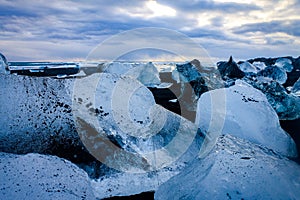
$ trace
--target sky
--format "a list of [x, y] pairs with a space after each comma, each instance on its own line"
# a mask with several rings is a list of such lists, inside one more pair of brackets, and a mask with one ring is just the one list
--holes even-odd
[[[168, 29], [185, 35], [207, 51], [209, 56], [216, 60], [227, 60], [231, 54], [237, 60], [244, 60], [257, 57], [276, 57], [290, 55], [297, 58], [300, 54], [300, 0], [192, 0], [187, 1], [181, 0], [174, 1], [161, 0], [157, 1], [127, 0], [110, 1], [106, 0], [69, 1], [55, 0], [50, 1], [42, 0], [0, 0], [0, 52], [6, 56], [9, 61], [83, 61], [95, 47], [117, 34], [139, 28], [154, 27]], [[153, 58], [159, 54], [149, 50], [149, 56], [144, 49], [142, 56]], [[150, 41], [152, 36], [150, 33], [143, 38]], [[172, 42], [176, 43], [180, 40], [175, 38]], [[171, 40], [165, 43], [162, 41], [166, 47]], [[158, 59], [163, 59], [162, 53]]]

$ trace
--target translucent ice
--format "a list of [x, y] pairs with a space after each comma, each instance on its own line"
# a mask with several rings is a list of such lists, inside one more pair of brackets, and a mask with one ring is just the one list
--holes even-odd
[[287, 75], [285, 70], [283, 68], [275, 66], [268, 66], [263, 70], [259, 71], [257, 75], [260, 76], [266, 77], [276, 81], [281, 84], [283, 84], [285, 83], [287, 79]]
[[[200, 98], [198, 103], [196, 119], [196, 123], [201, 130], [205, 132], [211, 132], [214, 130], [214, 126], [220, 125], [220, 116], [223, 116], [224, 125], [220, 134], [230, 134], [265, 146], [287, 156], [296, 156], [297, 153], [295, 144], [293, 140], [280, 126], [278, 118], [276, 113], [270, 105], [265, 95], [260, 91], [242, 81], [238, 80], [234, 86], [224, 89], [218, 89], [203, 94]], [[222, 98], [225, 91], [226, 105], [216, 103], [212, 104], [211, 102], [217, 102], [212, 98]]]
[[137, 65], [133, 68], [126, 72], [125, 75], [130, 76], [137, 79], [139, 81], [144, 85], [148, 87], [154, 87], [158, 85], [160, 85], [161, 82], [159, 77], [159, 73], [157, 69], [153, 63], [151, 62], [150, 62], [146, 64], [141, 64]]
[[207, 157], [200, 159], [196, 159], [178, 175], [161, 185], [155, 193], [155, 199], [159, 200], [172, 199], [298, 199], [300, 195], [300, 168], [298, 164], [290, 160], [281, 157], [275, 154], [270, 150], [238, 138], [228, 135], [226, 135], [219, 138], [214, 148]]
[[262, 62], [256, 61], [258, 62], [253, 62], [252, 65], [256, 67], [258, 70], [262, 70], [266, 68], [267, 67], [264, 62]]
[[255, 66], [250, 63], [246, 61], [247, 62], [244, 62], [240, 64], [238, 64], [240, 70], [246, 73], [257, 73], [259, 71]]
[[274, 65], [278, 67], [284, 68], [283, 69], [287, 72], [291, 72], [293, 69], [292, 61], [290, 59], [286, 58], [278, 58], [275, 63]]
[[[93, 146], [86, 145], [91, 152], [95, 152], [94, 156], [98, 158], [108, 150], [104, 163], [109, 162], [110, 167], [123, 171], [138, 172], [161, 168], [176, 160], [180, 154], [185, 152], [187, 147], [193, 142], [197, 132], [197, 128], [195, 124], [175, 114], [156, 104], [153, 96], [149, 89], [136, 80], [129, 76], [119, 76], [115, 74], [102, 73], [100, 74], [94, 74], [88, 77], [80, 79], [76, 83], [75, 100], [73, 107], [75, 118], [79, 127], [89, 127], [90, 130], [94, 130], [89, 137], [93, 138], [93, 133], [108, 136], [113, 143], [117, 145], [120, 153], [112, 154], [112, 147], [105, 146], [111, 142], [103, 143], [102, 137], [92, 139]], [[84, 130], [80, 135], [84, 144], [91, 144], [84, 138], [89, 138]], [[91, 88], [92, 95], [88, 95], [89, 91], [83, 89], [85, 88]], [[131, 158], [134, 165], [128, 161], [124, 162], [127, 158]], [[135, 152], [131, 157], [128, 152]], [[153, 153], [154, 149], [156, 153]]]
[[[176, 67], [175, 72], [172, 73], [178, 73], [179, 75], [180, 82], [184, 82], [185, 83], [189, 82], [194, 81], [201, 76], [201, 75], [198, 69], [190, 62], [183, 64], [177, 64]], [[176, 78], [175, 79], [178, 83], [178, 78]], [[177, 76], [176, 74], [175, 76]]]
[[195, 59], [191, 61], [183, 64], [177, 64], [175, 69], [172, 73], [172, 77], [176, 82], [181, 84], [180, 93], [178, 97], [181, 101], [181, 106], [182, 106], [189, 111], [196, 111], [197, 100], [201, 95], [203, 93], [209, 90], [223, 87], [223, 81], [221, 76], [219, 72], [216, 68], [212, 67], [206, 67], [202, 66], [199, 60]]
[[119, 75], [124, 74], [128, 71], [134, 67], [132, 63], [126, 63], [116, 62], [112, 62], [110, 63], [105, 63], [102, 67], [103, 72], [114, 74], [115, 74]]
[[4, 55], [0, 53], [0, 74], [7, 74], [8, 72], [8, 66], [7, 61]]
[[157, 69], [153, 63], [151, 62], [147, 63], [143, 63], [137, 64], [131, 63], [111, 62], [113, 63], [109, 63], [104, 66], [103, 67], [103, 72], [120, 75], [124, 75], [129, 76], [138, 80], [143, 84], [146, 86], [150, 87], [154, 87], [160, 84], [161, 82], [159, 77], [159, 73]]
[[1, 180], [0, 185], [1, 189], [0, 194], [0, 199], [61, 199], [95, 199], [89, 178], [85, 172], [74, 164], [64, 159], [52, 156], [36, 154], [16, 155], [17, 154], [0, 153], [0, 174]]
[[273, 80], [269, 80], [264, 77], [260, 76], [255, 79], [245, 78], [244, 79], [244, 80], [255, 88], [258, 89], [263, 92], [266, 96], [270, 104], [276, 112], [280, 120], [294, 120], [298, 118], [300, 118], [300, 98], [292, 94], [287, 94], [286, 90], [282, 85], [277, 82]]

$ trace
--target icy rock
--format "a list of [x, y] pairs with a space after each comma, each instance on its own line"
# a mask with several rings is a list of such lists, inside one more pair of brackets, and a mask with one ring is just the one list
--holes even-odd
[[300, 118], [300, 98], [296, 97], [296, 96], [291, 94], [287, 94], [286, 90], [285, 89], [282, 85], [275, 81], [266, 80], [264, 79], [260, 79], [260, 77], [256, 77], [258, 78], [253, 80], [254, 79], [245, 78], [244, 80], [255, 88], [260, 90], [261, 91], [265, 94], [269, 102], [273, 108], [276, 112], [280, 120], [294, 120]]
[[245, 73], [256, 73], [260, 70], [258, 69], [257, 69], [255, 65], [253, 65], [250, 63], [246, 61], [247, 62], [243, 62], [239, 64], [238, 65], [239, 69]]
[[15, 153], [26, 153], [31, 152], [44, 153], [51, 152], [59, 145], [68, 149], [68, 147], [82, 147], [77, 133], [75, 127], [71, 110], [72, 100], [71, 96], [74, 80], [72, 79], [56, 79], [44, 77], [34, 77], [10, 75], [6, 75], [0, 74], [0, 84], [4, 86], [0, 91], [0, 151]]
[[258, 76], [261, 76], [266, 77], [278, 82], [278, 83], [283, 84], [285, 83], [287, 79], [287, 75], [285, 70], [283, 68], [275, 66], [269, 66], [257, 73]]
[[172, 77], [177, 83], [181, 83], [181, 93], [178, 99], [184, 98], [184, 102], [180, 105], [186, 105], [186, 107], [190, 107], [193, 108], [188, 110], [195, 110], [194, 100], [198, 98], [203, 93], [207, 91], [208, 91], [207, 83], [205, 83], [205, 81], [204, 77], [197, 68], [192, 62], [187, 62], [189, 63], [182, 64], [178, 64], [177, 63], [176, 68], [172, 73]]
[[97, 180], [92, 180], [91, 184], [93, 188], [95, 196], [99, 199], [110, 198], [108, 197], [128, 196], [142, 193], [143, 192], [153, 191], [157, 190], [159, 186], [177, 174], [187, 166], [183, 163], [181, 164], [173, 165], [169, 167], [158, 170], [156, 172], [140, 173], [136, 174], [128, 173], [118, 173], [104, 176]]
[[300, 75], [300, 55], [298, 58], [292, 59], [294, 58], [290, 58], [288, 59], [292, 60], [293, 70], [291, 72], [287, 72], [288, 78], [285, 84], [284, 83], [284, 87], [293, 86], [298, 79], [299, 79]]
[[213, 89], [220, 88], [224, 87], [224, 83], [218, 70], [212, 67], [205, 67], [201, 65], [200, 61], [195, 59], [191, 61], [184, 64], [177, 64], [175, 69], [172, 73], [172, 77], [176, 82], [181, 84], [181, 92], [178, 98], [181, 102], [181, 106], [185, 106], [188, 111], [196, 111], [196, 100], [205, 92]]
[[244, 77], [245, 73], [242, 71], [240, 69], [236, 62], [233, 60], [232, 56], [231, 56], [228, 62], [219, 62], [217, 63], [218, 71], [219, 69], [221, 76], [222, 74], [223, 79], [231, 78], [240, 78]]
[[157, 69], [153, 63], [151, 62], [150, 62], [146, 64], [140, 64], [134, 68], [125, 73], [126, 76], [130, 76], [137, 79], [139, 81], [144, 85], [148, 87], [153, 87], [161, 84], [160, 78], [159, 77], [159, 73]]
[[162, 73], [172, 72], [174, 70], [175, 66], [176, 65], [171, 63], [167, 65], [166, 64], [162, 65], [157, 65], [159, 69], [159, 72]]
[[275, 64], [276, 58], [270, 58], [258, 57], [260, 58], [256, 58], [247, 60], [247, 62], [252, 63], [252, 64], [255, 63], [262, 63], [266, 66], [271, 66]]
[[285, 83], [284, 82], [284, 87], [293, 86], [295, 82], [296, 82], [300, 75], [300, 57], [296, 58], [290, 57], [289, 55], [289, 57], [269, 58], [258, 58], [247, 60], [250, 63], [259, 68], [262, 68], [259, 70], [262, 70], [266, 68], [267, 67], [278, 67], [280, 68], [287, 73], [287, 79]]
[[[259, 144], [263, 145], [286, 156], [296, 157], [297, 153], [296, 146], [293, 140], [280, 126], [278, 118], [276, 113], [269, 103], [265, 95], [261, 92], [243, 81], [237, 80], [234, 86], [224, 89], [214, 90], [203, 94], [199, 100], [198, 103], [196, 119], [196, 123], [203, 132], [210, 132], [223, 120], [224, 122], [222, 130], [219, 134], [230, 134], [250, 141]], [[226, 103], [218, 102], [222, 97]], [[219, 98], [216, 100], [212, 99], [214, 98]], [[219, 119], [220, 117], [224, 119]]]
[[[74, 96], [74, 111], [79, 133], [84, 144], [88, 146], [89, 151], [97, 158], [103, 159], [102, 161], [110, 167], [116, 169], [120, 172], [108, 174], [93, 182], [92, 184], [97, 198], [104, 198], [114, 196], [123, 196], [141, 193], [142, 192], [155, 190], [159, 185], [178, 173], [188, 163], [198, 155], [199, 150], [202, 146], [203, 137], [198, 133], [198, 129], [196, 125], [180, 116], [169, 111], [160, 106], [156, 105], [152, 94], [148, 89], [138, 81], [128, 76], [117, 76], [116, 74], [103, 73], [92, 75], [83, 79], [79, 79], [75, 86], [78, 84], [77, 92]], [[95, 91], [95, 95], [89, 95], [89, 90], [83, 90], [83, 88], [91, 88], [91, 91]], [[98, 83], [96, 88], [94, 82]], [[114, 148], [111, 143], [115, 144]]]
[[295, 84], [293, 86], [291, 90], [292, 94], [297, 95], [295, 96], [300, 96], [300, 77]]
[[292, 89], [292, 86], [287, 86], [289, 87], [286, 87], [287, 92], [289, 92], [290, 93]]
[[177, 78], [174, 79], [175, 81], [180, 82], [188, 83], [189, 82], [197, 80], [200, 76], [201, 77], [200, 71], [196, 68], [197, 67], [190, 62], [188, 62], [184, 64], [177, 64], [176, 67], [175, 71], [172, 73], [176, 73], [177, 72], [179, 77], [179, 81], [178, 80]]
[[79, 69], [80, 69], [79, 73], [78, 73], [75, 75], [74, 76], [78, 77], [82, 77], [90, 75], [94, 73], [100, 73], [104, 71], [105, 65], [104, 63], [85, 62], [81, 62], [77, 64], [79, 64]]
[[[197, 82], [205, 82], [207, 85], [213, 85], [213, 80], [208, 80], [213, 77], [210, 76], [216, 77], [215, 78], [215, 84], [219, 84], [220, 80], [218, 79], [220, 76], [217, 77], [218, 73], [215, 68], [211, 67], [203, 67], [199, 60], [195, 59], [191, 61], [183, 64], [176, 64], [176, 69], [172, 72], [172, 76], [175, 81], [180, 82], [186, 83]], [[209, 81], [211, 81], [211, 84], [210, 83]]]
[[160, 89], [170, 88], [173, 84], [174, 83], [170, 83], [162, 82], [164, 83], [159, 84], [161, 85], [155, 86], [155, 88]]
[[120, 75], [124, 74], [128, 71], [134, 67], [132, 63], [126, 63], [116, 62], [113, 62], [109, 63], [105, 63], [102, 67], [102, 72], [114, 74]]
[[114, 63], [110, 63], [105, 66], [103, 72], [107, 73], [130, 76], [138, 80], [146, 86], [149, 87], [153, 87], [159, 85], [161, 82], [159, 77], [159, 73], [157, 69], [153, 63], [151, 62], [144, 64], [145, 63], [137, 64], [126, 63], [112, 62]]
[[155, 193], [155, 199], [159, 200], [170, 199], [298, 199], [300, 195], [300, 166], [294, 162], [276, 155], [272, 151], [244, 140], [228, 135], [226, 135], [219, 138], [214, 148], [207, 157], [200, 159], [196, 159], [179, 174], [175, 176], [168, 181], [161, 185]]
[[278, 67], [282, 68], [287, 72], [291, 72], [293, 69], [292, 61], [290, 59], [286, 58], [278, 58], [275, 63], [274, 65]]
[[[116, 74], [102, 73], [92, 75], [83, 79], [79, 79], [75, 86], [77, 89], [74, 95], [74, 99], [73, 110], [75, 114], [75, 118], [82, 141], [89, 149], [96, 158], [98, 158], [105, 154], [105, 163], [112, 167], [121, 171], [125, 171], [136, 172], [136, 170], [147, 171], [152, 171], [154, 166], [157, 169], [166, 165], [179, 157], [182, 150], [193, 142], [197, 132], [197, 128], [195, 124], [171, 112], [156, 104], [153, 96], [149, 89], [138, 81], [129, 76], [117, 76]], [[153, 151], [158, 149], [165, 149], [158, 152], [154, 164], [153, 157]], [[112, 142], [118, 147], [115, 152], [113, 147], [108, 145]], [[128, 159], [133, 162], [122, 162], [124, 158]], [[85, 89], [91, 87], [92, 95]], [[172, 152], [168, 152], [168, 148], [172, 148]], [[88, 134], [86, 130], [92, 130]], [[92, 135], [100, 135], [96, 138]], [[106, 137], [99, 137], [103, 134]], [[131, 156], [130, 152], [135, 153]], [[119, 151], [121, 149], [126, 151]], [[106, 139], [108, 137], [110, 141]]]
[[259, 71], [265, 69], [267, 67], [264, 62], [262, 62], [256, 61], [258, 62], [253, 62], [252, 65], [256, 67]]
[[68, 161], [54, 156], [49, 156], [37, 154], [18, 155], [5, 153], [0, 153], [0, 175], [1, 179], [0, 186], [0, 199], [12, 200], [17, 199], [73, 199], [95, 199], [89, 178], [86, 173], [75, 165]]
[[8, 68], [8, 64], [6, 59], [4, 55], [0, 53], [0, 74], [7, 74], [9, 73]]
[[[200, 136], [198, 134], [192, 144], [190, 144], [188, 148], [181, 157], [163, 168], [158, 168], [154, 171], [145, 171], [142, 173], [128, 173], [124, 172], [114, 173], [108, 173], [96, 180], [92, 180], [92, 186], [94, 189], [94, 193], [97, 198], [101, 199], [110, 197], [115, 196], [127, 196], [149, 191], [154, 191], [163, 183], [172, 177], [177, 174], [187, 166], [193, 159], [197, 157], [203, 138]], [[185, 148], [186, 139], [178, 141], [174, 151], [181, 151], [180, 148]], [[165, 160], [165, 157], [160, 156], [158, 152], [156, 155], [156, 161], [159, 162], [159, 160]], [[186, 126], [184, 133], [186, 135], [190, 135], [190, 129]], [[117, 155], [110, 159], [117, 159], [119, 155]], [[127, 159], [125, 162], [133, 162]], [[170, 151], [170, 156], [174, 153]], [[190, 126], [194, 126], [191, 123]], [[169, 155], [163, 155], [167, 157]]]

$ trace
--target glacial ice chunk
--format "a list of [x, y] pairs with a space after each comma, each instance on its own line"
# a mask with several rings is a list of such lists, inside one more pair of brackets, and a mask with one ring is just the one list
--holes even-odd
[[278, 67], [282, 68], [287, 72], [291, 72], [293, 69], [292, 61], [290, 59], [286, 58], [278, 58], [275, 63], [274, 65]]
[[[27, 152], [48, 153], [54, 151], [56, 147], [60, 145], [65, 147], [71, 148], [76, 146], [76, 149], [81, 149], [82, 145], [79, 137], [75, 129], [72, 114], [72, 100], [71, 95], [74, 83], [74, 79], [57, 79], [45, 77], [19, 76], [13, 76], [0, 74], [0, 84], [5, 86], [0, 91], [0, 151], [22, 154]], [[68, 139], [68, 143], [64, 142]]]
[[265, 69], [267, 67], [264, 62], [256, 61], [258, 62], [253, 62], [252, 65], [256, 67], [259, 71]]
[[259, 71], [255, 66], [250, 63], [246, 61], [247, 62], [244, 62], [240, 64], [238, 64], [240, 70], [246, 73], [257, 73]]
[[4, 55], [0, 53], [0, 74], [8, 74], [8, 64], [6, 59]]
[[207, 157], [200, 159], [196, 159], [177, 175], [168, 181], [161, 185], [155, 193], [155, 199], [159, 200], [172, 199], [298, 199], [300, 195], [300, 168], [298, 164], [290, 160], [281, 157], [275, 154], [270, 150], [233, 136], [226, 135], [219, 138], [214, 148]]
[[221, 76], [222, 74], [223, 79], [226, 79], [231, 78], [229, 79], [237, 78], [241, 78], [245, 76], [245, 73], [242, 71], [240, 69], [236, 62], [233, 59], [231, 55], [229, 59], [227, 62], [222, 61], [217, 63], [218, 71], [219, 69]]
[[108, 73], [120, 75], [124, 74], [128, 71], [134, 67], [132, 63], [126, 63], [116, 62], [113, 62], [109, 63], [105, 63], [102, 67], [103, 72]]
[[224, 85], [222, 78], [219, 72], [216, 68], [212, 67], [203, 67], [199, 60], [195, 59], [191, 61], [183, 64], [177, 64], [175, 70], [173, 70], [172, 75], [173, 80], [174, 80], [181, 85], [180, 90], [180, 95], [176, 98], [181, 101], [181, 105], [185, 109], [189, 111], [196, 111], [197, 99], [205, 92], [211, 89], [221, 88], [225, 86]]
[[127, 72], [125, 74], [126, 76], [130, 76], [137, 79], [139, 81], [144, 85], [148, 87], [154, 87], [160, 85], [161, 83], [159, 76], [159, 73], [157, 69], [153, 63], [152, 62], [148, 62], [150, 63], [135, 65], [137, 66], [131, 69]]
[[[180, 83], [181, 82], [187, 83], [189, 82], [197, 80], [201, 75], [198, 69], [190, 62], [183, 64], [177, 64], [176, 67], [175, 72], [174, 77], [177, 82], [179, 82], [177, 77], [175, 76], [179, 76]], [[178, 74], [179, 75], [175, 75], [177, 72]]]
[[[293, 157], [297, 156], [296, 146], [293, 140], [280, 126], [278, 118], [276, 113], [269, 103], [265, 95], [260, 91], [254, 88], [243, 81], [237, 80], [235, 85], [229, 88], [213, 90], [203, 94], [198, 101], [196, 119], [196, 125], [204, 132], [210, 132], [219, 120], [220, 115], [224, 115], [224, 125], [221, 134], [230, 134], [250, 141], [259, 144], [263, 145], [284, 155]], [[212, 104], [212, 97], [217, 98], [223, 97], [222, 96], [225, 91], [226, 97], [226, 107], [224, 109], [222, 104]]]
[[72, 163], [64, 159], [52, 156], [36, 154], [16, 155], [17, 154], [0, 153], [0, 175], [1, 179], [0, 184], [0, 199], [43, 199], [47, 200], [54, 199], [85, 199], [90, 200], [95, 199], [89, 178], [85, 172]]
[[277, 82], [273, 80], [266, 80], [267, 78], [259, 76], [255, 79], [244, 78], [244, 80], [255, 88], [258, 89], [263, 92], [266, 96], [268, 100], [268, 101], [272, 107], [276, 112], [280, 120], [294, 120], [300, 118], [300, 98], [292, 94], [287, 94], [286, 90], [282, 85]]
[[161, 82], [159, 77], [159, 73], [157, 69], [153, 63], [152, 62], [146, 63], [138, 63], [140, 64], [130, 63], [113, 62], [111, 63], [105, 64], [105, 66], [103, 66], [103, 72], [108, 73], [119, 75], [124, 75], [129, 76], [138, 80], [143, 84], [148, 87], [154, 87], [160, 85]]
[[[80, 131], [82, 127], [84, 129], [79, 134], [83, 142], [92, 154], [110, 167], [120, 171], [133, 172], [148, 171], [165, 167], [179, 158], [187, 149], [195, 139], [197, 132], [197, 128], [195, 124], [175, 114], [156, 104], [153, 95], [150, 90], [135, 79], [129, 76], [119, 76], [115, 74], [104, 73], [94, 74], [86, 78], [78, 79], [75, 85], [76, 90], [74, 94], [73, 113]], [[91, 133], [87, 133], [84, 127], [88, 127]], [[99, 138], [94, 138], [94, 135], [99, 135]], [[114, 145], [109, 145], [112, 140]], [[90, 91], [85, 89], [90, 87]], [[108, 137], [111, 141], [106, 141]], [[104, 139], [100, 136], [105, 135]], [[153, 150], [156, 150], [154, 155]]]
[[285, 83], [287, 79], [287, 75], [285, 70], [283, 68], [276, 66], [269, 66], [265, 68], [265, 69], [258, 72], [257, 75], [260, 76], [266, 77], [276, 81], [281, 84], [283, 84]]

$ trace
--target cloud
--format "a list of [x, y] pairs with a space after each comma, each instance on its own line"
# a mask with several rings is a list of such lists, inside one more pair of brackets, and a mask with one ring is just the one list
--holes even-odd
[[[204, 46], [212, 56], [220, 59], [230, 54], [235, 54], [240, 58], [248, 56], [277, 55], [285, 51], [284, 55], [289, 54], [299, 56], [295, 49], [299, 49], [300, 29], [300, 18], [298, 12], [300, 5], [300, 0], [278, 1], [273, 0], [267, 1], [252, 0], [246, 1], [228, 0], [224, 1], [216, 0], [199, 0], [185, 1], [181, 0], [175, 1], [165, 0], [151, 1], [132, 1], [128, 0], [112, 1], [99, 0], [79, 1], [75, 0], [65, 1], [56, 0], [50, 1], [41, 0], [39, 1], [29, 0], [25, 2], [20, 0], [11, 1], [7, 0], [0, 0], [0, 50], [9, 58], [16, 60], [38, 60], [61, 59], [65, 60], [76, 59], [84, 59], [90, 49], [111, 36], [132, 29], [146, 27], [157, 27], [166, 28], [178, 31], [196, 40], [200, 45]], [[22, 50], [18, 48], [21, 44]], [[35, 54], [31, 52], [42, 52]]]
[[298, 20], [279, 20], [267, 22], [257, 23], [246, 24], [240, 27], [238, 27], [234, 29], [234, 33], [238, 34], [242, 34], [252, 32], [274, 33], [278, 32], [285, 33], [289, 35], [300, 37], [300, 19]]
[[41, 41], [19, 41], [13, 40], [15, 41], [1, 41], [1, 50], [5, 55], [9, 61], [55, 61], [66, 60], [81, 60], [85, 58], [89, 51], [91, 51], [94, 45], [90, 45], [81, 43], [74, 41], [68, 41], [57, 43], [59, 42]]
[[225, 13], [229, 13], [245, 11], [254, 10], [260, 10], [260, 7], [257, 6], [253, 4], [243, 3], [237, 3], [240, 1], [234, 2], [226, 2], [206, 0], [186, 1], [182, 0], [174, 1], [170, 1], [164, 0], [160, 2], [162, 2], [173, 7], [177, 10], [179, 10], [183, 12], [193, 12], [214, 11], [220, 11]]
[[122, 55], [115, 60], [126, 61], [143, 61], [152, 62], [157, 61], [155, 62], [164, 61], [168, 61], [170, 62], [175, 61], [182, 62], [186, 61], [184, 58], [179, 55], [174, 54], [171, 52], [166, 51], [157, 49], [145, 48], [146, 49], [141, 49], [132, 51], [127, 53], [127, 54]]

